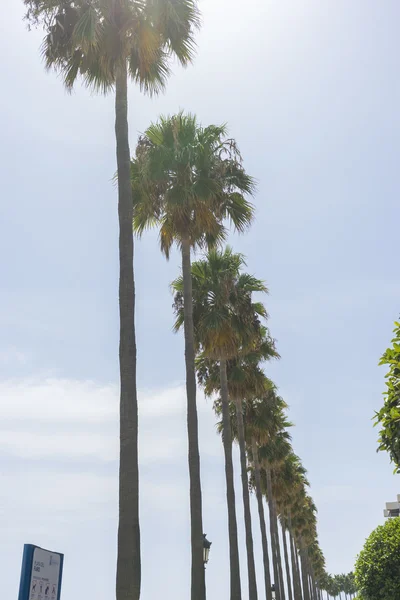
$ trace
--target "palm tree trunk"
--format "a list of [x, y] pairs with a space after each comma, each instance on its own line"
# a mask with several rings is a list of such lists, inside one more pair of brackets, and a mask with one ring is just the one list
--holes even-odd
[[292, 570], [292, 574], [294, 586], [294, 600], [302, 600], [302, 595], [301, 584], [299, 574], [297, 567], [296, 554], [295, 546], [291, 529], [291, 517], [289, 513], [289, 537], [291, 553]]
[[278, 566], [278, 572], [280, 580], [281, 600], [285, 600], [285, 591], [283, 575], [282, 560], [281, 554], [279, 534], [278, 525], [277, 511], [275, 499], [273, 497], [273, 509], [274, 525], [274, 529], [276, 541], [277, 556]]
[[315, 600], [314, 590], [313, 585], [312, 577], [310, 568], [310, 564], [307, 550], [305, 550], [305, 565], [307, 574], [307, 578], [311, 600]]
[[266, 482], [268, 501], [269, 512], [270, 530], [271, 539], [272, 555], [272, 559], [274, 575], [274, 579], [276, 594], [276, 600], [284, 600], [281, 594], [281, 590], [278, 566], [278, 557], [277, 553], [275, 532], [274, 525], [273, 500], [272, 491], [272, 483], [270, 469], [266, 467], [265, 471], [266, 475]]
[[191, 547], [192, 562], [191, 569], [191, 600], [205, 600], [206, 595], [205, 586], [205, 572], [203, 558], [203, 533], [202, 510], [202, 500], [198, 427], [198, 421], [196, 395], [195, 353], [194, 336], [191, 261], [190, 239], [183, 239], [182, 244], [182, 271], [184, 291], [184, 326], [185, 348], [186, 380], [187, 406], [188, 456], [190, 486]]
[[315, 583], [313, 577], [311, 573], [309, 576], [309, 580], [311, 596], [312, 600], [318, 600], [317, 596]]
[[286, 528], [282, 524], [282, 534], [284, 553], [284, 557], [286, 570], [286, 574], [288, 593], [289, 600], [293, 600], [292, 586], [290, 574], [290, 569], [288, 553], [287, 544], [286, 532]]
[[307, 567], [306, 562], [305, 551], [303, 547], [301, 547], [300, 554], [301, 568], [303, 587], [303, 596], [304, 600], [311, 600], [310, 595], [310, 591], [308, 579]]
[[235, 398], [236, 412], [236, 416], [238, 431], [238, 437], [240, 454], [242, 489], [244, 512], [244, 516], [246, 539], [247, 560], [248, 572], [249, 600], [257, 600], [258, 597], [257, 592], [256, 573], [255, 569], [254, 550], [250, 504], [250, 497], [248, 479], [245, 440], [245, 434], [243, 416], [243, 407], [241, 397]]
[[119, 478], [119, 515], [116, 592], [116, 600], [140, 600], [141, 573], [139, 503], [138, 432], [138, 414], [136, 372], [135, 301], [135, 293], [133, 255], [133, 207], [130, 174], [130, 153], [128, 135], [127, 66], [120, 66], [116, 79], [116, 99], [115, 103], [116, 117], [115, 128], [117, 152], [118, 182], [119, 248], [120, 277], [119, 282], [120, 341], [119, 350], [120, 378], [120, 455]]
[[241, 600], [241, 589], [240, 570], [237, 527], [235, 498], [233, 464], [232, 455], [232, 437], [228, 390], [227, 371], [226, 359], [221, 359], [220, 364], [220, 376], [222, 409], [223, 431], [223, 442], [225, 457], [225, 467], [227, 494], [228, 520], [230, 559], [230, 600]]
[[266, 600], [272, 600], [271, 581], [269, 556], [264, 509], [263, 502], [261, 484], [261, 477], [258, 450], [256, 440], [253, 436], [252, 443], [252, 450], [255, 476], [256, 492], [260, 525], [262, 544], [263, 556], [264, 576], [266, 596]]
[[303, 584], [302, 578], [300, 565], [299, 554], [299, 550], [295, 541], [296, 540], [293, 540], [294, 544], [295, 554], [296, 567], [298, 580], [299, 588], [301, 591], [303, 600], [304, 600], [304, 593], [302, 587], [302, 582]]
[[317, 589], [316, 583], [315, 580], [314, 572], [309, 558], [308, 552], [306, 549], [306, 559], [307, 567], [309, 575], [310, 587], [312, 599], [318, 600]]
[[290, 530], [289, 531], [289, 540], [291, 556], [292, 577], [293, 581], [294, 600], [302, 600], [301, 591], [301, 589], [299, 589], [297, 573], [296, 564], [294, 553], [294, 549], [292, 537]]
[[[275, 561], [276, 567], [276, 577], [275, 583], [276, 587], [279, 591], [280, 600], [283, 600], [283, 596], [284, 592], [281, 579], [279, 570], [278, 549], [279, 539], [278, 541], [275, 531], [275, 527], [273, 523], [272, 529], [273, 527], [273, 531], [272, 533], [274, 541], [274, 552], [273, 556]], [[273, 519], [273, 514], [271, 518]]]
[[316, 583], [315, 579], [314, 572], [309, 562], [310, 571], [311, 585], [312, 585], [313, 593], [315, 600], [318, 600], [318, 595]]

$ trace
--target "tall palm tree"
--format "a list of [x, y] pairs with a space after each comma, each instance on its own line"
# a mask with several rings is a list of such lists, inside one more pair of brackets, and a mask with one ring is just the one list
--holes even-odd
[[281, 431], [276, 433], [269, 443], [260, 448], [260, 455], [261, 461], [265, 474], [265, 480], [266, 492], [270, 516], [270, 523], [273, 553], [273, 559], [275, 577], [277, 589], [277, 595], [280, 600], [285, 600], [285, 594], [281, 553], [279, 536], [276, 500], [274, 487], [275, 471], [280, 469], [287, 456], [291, 451], [290, 437], [287, 431]]
[[[262, 475], [260, 457], [260, 448], [269, 442], [272, 436], [290, 425], [285, 416], [284, 411], [287, 407], [286, 403], [277, 395], [274, 385], [269, 380], [269, 389], [257, 400], [246, 404], [246, 428], [249, 438], [249, 444], [248, 449], [251, 475], [250, 480], [251, 486], [255, 488], [258, 507], [259, 519], [263, 551], [264, 571], [264, 576], [267, 600], [272, 600], [271, 585], [271, 580], [269, 566], [269, 557], [263, 500], [263, 496]], [[273, 547], [273, 557], [275, 556]], [[276, 564], [274, 561], [274, 568]]]
[[[267, 378], [259, 365], [260, 361], [278, 357], [275, 347], [275, 343], [267, 329], [263, 327], [250, 350], [247, 348], [236, 357], [227, 361], [227, 374], [229, 398], [233, 401], [232, 420], [232, 429], [233, 437], [239, 442], [244, 517], [246, 540], [249, 596], [250, 600], [257, 597], [257, 589], [250, 505], [250, 498], [246, 444], [250, 442], [248, 426], [247, 413], [255, 398], [260, 396], [273, 385]], [[217, 362], [200, 356], [197, 361], [197, 365], [199, 381], [204, 387], [206, 395], [211, 396], [216, 393], [220, 394], [220, 385], [219, 366]], [[221, 416], [221, 403], [218, 399], [214, 404], [217, 414]], [[223, 423], [219, 422], [218, 426], [220, 433], [223, 433]], [[270, 579], [268, 587], [270, 592], [271, 584]]]
[[296, 537], [300, 553], [301, 573], [303, 588], [303, 600], [312, 600], [312, 591], [310, 583], [310, 575], [308, 563], [308, 549], [317, 537], [316, 530], [316, 507], [311, 497], [304, 492], [300, 495], [298, 504], [295, 508], [295, 513], [293, 517], [293, 522], [296, 532]]
[[[120, 279], [119, 285], [120, 333], [119, 355], [121, 388], [120, 403], [120, 459], [117, 582], [117, 600], [137, 600], [140, 595], [141, 574], [140, 551], [138, 441], [138, 418], [136, 376], [135, 295], [133, 265], [132, 200], [130, 156], [128, 133], [128, 78], [132, 79], [145, 92], [152, 94], [164, 88], [169, 75], [170, 59], [176, 57], [183, 66], [192, 60], [194, 49], [194, 31], [200, 24], [197, 0], [24, 0], [28, 24], [44, 26], [45, 34], [42, 50], [47, 69], [53, 68], [62, 75], [65, 85], [71, 90], [77, 78], [82, 78], [85, 84], [104, 93], [115, 89], [115, 128], [117, 151]], [[201, 591], [191, 597], [204, 600]]]
[[[292, 600], [294, 594], [297, 600], [298, 594], [296, 575], [293, 569], [292, 576], [290, 572], [289, 556], [287, 542], [287, 533], [289, 529], [288, 515], [290, 514], [291, 499], [297, 486], [304, 485], [304, 480], [299, 478], [304, 474], [304, 469], [301, 467], [299, 458], [293, 453], [289, 453], [279, 472], [279, 477], [275, 479], [274, 491], [280, 516], [285, 563], [288, 592], [289, 600]], [[293, 585], [293, 594], [292, 591], [292, 583]]]
[[287, 532], [285, 524], [281, 522], [281, 533], [283, 542], [284, 556], [284, 561], [286, 573], [286, 577], [288, 593], [288, 599], [293, 600], [292, 583], [292, 579], [290, 573], [290, 567], [288, 550], [287, 541]]
[[[183, 66], [192, 60], [194, 48], [194, 31], [200, 24], [197, 0], [24, 0], [28, 24], [44, 26], [45, 34], [42, 49], [47, 69], [53, 68], [60, 73], [67, 88], [71, 90], [77, 78], [82, 78], [85, 84], [104, 93], [115, 89], [115, 128], [117, 152], [120, 280], [119, 286], [120, 338], [119, 354], [120, 370], [120, 465], [118, 550], [116, 591], [118, 600], [136, 600], [140, 597], [141, 577], [139, 510], [138, 423], [136, 375], [135, 300], [134, 274], [133, 270], [132, 193], [130, 178], [130, 154], [128, 134], [128, 78], [132, 79], [145, 92], [152, 94], [164, 88], [170, 72], [169, 67], [170, 59], [176, 57]], [[203, 596], [199, 593], [191, 596], [203, 600]]]
[[[271, 383], [265, 376], [259, 365], [259, 359], [268, 360], [279, 356], [275, 349], [275, 343], [268, 334], [261, 336], [261, 340], [256, 342], [250, 352], [233, 360], [228, 371], [231, 375], [227, 378], [230, 385], [230, 396], [235, 401], [236, 414], [237, 436], [240, 452], [241, 474], [245, 525], [249, 580], [249, 599], [257, 598], [257, 592], [255, 576], [254, 556], [250, 504], [249, 483], [246, 444], [250, 443], [251, 429], [247, 431], [249, 420], [247, 416], [255, 399], [271, 388]], [[246, 428], [244, 420], [244, 411], [246, 415]]]
[[296, 560], [298, 564], [298, 551], [300, 555], [301, 569], [297, 563], [296, 575], [301, 572], [302, 586], [299, 579], [297, 589], [301, 591], [303, 600], [320, 600], [322, 586], [327, 586], [328, 579], [325, 569], [325, 560], [319, 545], [317, 532], [316, 508], [312, 499], [308, 494], [306, 489], [309, 485], [305, 477], [306, 472], [299, 461], [296, 468], [297, 474], [294, 486], [288, 492], [288, 499], [284, 501], [283, 511], [289, 515], [288, 519], [291, 543], [296, 549]]
[[162, 251], [168, 259], [173, 243], [180, 247], [182, 258], [182, 276], [180, 281], [179, 296], [185, 340], [185, 348], [190, 490], [192, 557], [192, 598], [203, 597], [204, 593], [202, 502], [200, 472], [200, 458], [198, 438], [198, 423], [196, 399], [195, 344], [193, 321], [192, 279], [191, 254], [193, 250], [215, 245], [226, 236], [224, 221], [229, 219], [237, 231], [242, 232], [250, 225], [254, 210], [246, 197], [254, 192], [254, 182], [243, 168], [239, 151], [234, 140], [227, 139], [226, 126], [211, 126], [203, 128], [194, 116], [181, 113], [168, 118], [161, 117], [158, 122], [150, 126], [140, 140], [131, 167], [132, 184], [134, 192], [134, 229], [140, 236], [147, 227], [158, 226], [160, 231], [160, 245]]
[[288, 531], [289, 536], [292, 570], [293, 588], [295, 600], [303, 600], [302, 586], [301, 583], [297, 542], [297, 532], [295, 528], [295, 520], [298, 515], [299, 507], [303, 510], [304, 499], [306, 495], [306, 488], [309, 484], [306, 478], [306, 471], [301, 464], [300, 460], [293, 452], [289, 452], [284, 461], [280, 466], [278, 478], [275, 468], [274, 487], [274, 493], [277, 499], [281, 522]]
[[289, 514], [288, 522], [289, 524], [289, 538], [291, 553], [292, 570], [294, 585], [294, 596], [295, 600], [303, 600], [302, 587], [300, 574], [298, 560], [297, 549], [295, 543], [292, 527], [291, 514]]
[[[309, 485], [306, 476], [306, 471], [302, 465], [300, 459], [294, 453], [290, 453], [287, 457], [280, 470], [279, 477], [275, 479], [274, 491], [277, 500], [282, 528], [287, 577], [289, 594], [289, 599], [291, 592], [291, 581], [293, 585], [294, 600], [301, 600], [301, 586], [296, 566], [296, 562], [294, 554], [294, 546], [292, 536], [292, 521], [291, 516], [299, 494], [303, 494], [305, 487]], [[290, 577], [288, 552], [285, 547], [287, 542], [286, 533], [289, 533], [289, 537], [292, 567], [292, 577]]]
[[[233, 253], [229, 247], [223, 251], [209, 251], [205, 260], [194, 263], [192, 269], [193, 295], [193, 316], [198, 348], [205, 356], [218, 362], [220, 375], [220, 390], [222, 414], [228, 513], [231, 575], [231, 600], [240, 600], [241, 596], [240, 572], [232, 456], [232, 437], [227, 364], [253, 343], [255, 338], [260, 335], [261, 327], [258, 319], [266, 317], [266, 312], [263, 304], [253, 302], [252, 293], [265, 291], [265, 286], [261, 281], [241, 271], [245, 263], [242, 255]], [[176, 329], [180, 328], [184, 322], [184, 316], [181, 296], [183, 284], [181, 277], [172, 284], [177, 293], [175, 307], [177, 316]]]

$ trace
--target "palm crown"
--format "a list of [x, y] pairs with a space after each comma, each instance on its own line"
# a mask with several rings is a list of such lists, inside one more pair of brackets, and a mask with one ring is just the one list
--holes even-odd
[[[256, 336], [253, 347], [241, 349], [237, 356], [227, 361], [227, 370], [229, 395], [233, 399], [239, 396], [245, 401], [251, 401], [261, 396], [273, 386], [272, 382], [266, 377], [259, 361], [279, 357], [275, 347], [275, 342], [271, 337], [267, 328], [257, 324]], [[202, 353], [197, 357], [196, 364], [199, 383], [203, 386], [206, 395], [210, 396], [220, 390], [219, 364]]]
[[191, 247], [211, 246], [225, 238], [224, 220], [229, 219], [240, 233], [250, 224], [253, 216], [253, 208], [247, 198], [255, 189], [254, 181], [244, 170], [238, 148], [234, 140], [226, 139], [227, 131], [225, 126], [210, 126], [203, 128], [197, 121], [196, 116], [180, 113], [171, 117], [161, 117], [158, 122], [149, 127], [139, 141], [135, 158], [132, 162], [132, 179], [134, 203], [134, 229], [140, 235], [145, 229], [154, 225], [160, 225], [160, 247], [168, 258], [173, 242], [180, 245], [183, 239], [189, 239]]
[[[259, 319], [268, 315], [262, 303], [252, 301], [252, 293], [257, 292], [265, 292], [266, 288], [263, 282], [246, 273], [240, 273], [240, 269], [245, 263], [242, 255], [233, 253], [228, 246], [224, 251], [212, 250], [208, 253], [207, 259], [195, 262], [192, 267], [193, 303], [193, 317], [196, 329], [198, 348], [203, 350], [205, 355], [214, 358], [234, 358], [244, 348], [249, 347], [261, 330]], [[175, 311], [177, 316], [175, 324], [176, 331], [182, 326], [184, 320], [182, 296], [183, 286], [182, 278], [177, 278], [172, 285], [173, 289], [177, 292], [175, 298]]]
[[52, 67], [60, 72], [67, 87], [71, 88], [79, 75], [89, 85], [106, 91], [114, 85], [118, 66], [127, 63], [131, 77], [146, 92], [153, 93], [164, 87], [170, 71], [170, 56], [175, 55], [183, 66], [191, 60], [195, 46], [194, 31], [201, 24], [197, 3], [193, 0], [24, 0], [27, 10], [26, 18], [31, 25], [43, 23], [47, 31], [41, 48], [47, 67]]

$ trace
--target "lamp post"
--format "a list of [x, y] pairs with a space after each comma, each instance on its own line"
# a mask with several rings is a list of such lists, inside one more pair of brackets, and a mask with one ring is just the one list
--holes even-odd
[[210, 549], [212, 544], [206, 537], [207, 534], [203, 534], [203, 558], [204, 566], [208, 563], [209, 559]]
[[272, 596], [272, 600], [276, 600], [276, 595], [275, 584], [272, 584], [271, 589]]

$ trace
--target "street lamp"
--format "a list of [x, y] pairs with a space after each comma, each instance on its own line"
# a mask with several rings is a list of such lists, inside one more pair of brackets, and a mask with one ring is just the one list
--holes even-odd
[[211, 542], [207, 540], [206, 535], [208, 534], [203, 534], [203, 561], [205, 566], [208, 563], [209, 559], [210, 549], [212, 544]]
[[276, 595], [275, 584], [272, 584], [271, 589], [272, 596], [272, 600], [276, 600]]

